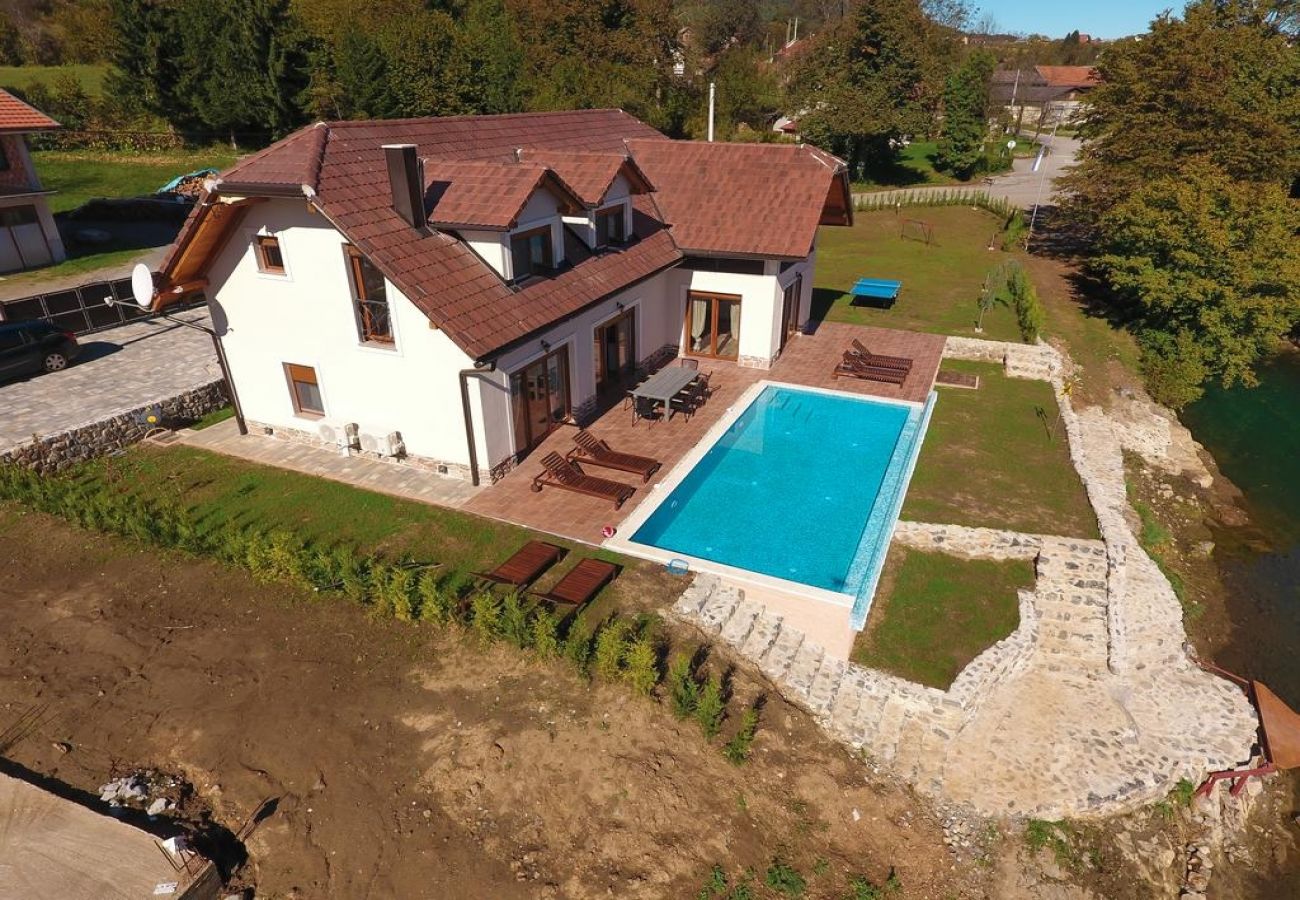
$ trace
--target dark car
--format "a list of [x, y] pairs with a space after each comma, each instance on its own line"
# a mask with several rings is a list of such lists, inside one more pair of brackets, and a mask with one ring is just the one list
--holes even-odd
[[43, 320], [18, 322], [0, 322], [0, 380], [8, 379], [37, 373], [57, 371], [65, 368], [75, 359], [80, 349], [74, 334]]

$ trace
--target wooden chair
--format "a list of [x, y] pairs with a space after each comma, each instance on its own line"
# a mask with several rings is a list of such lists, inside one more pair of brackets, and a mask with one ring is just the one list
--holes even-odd
[[562, 457], [557, 453], [549, 452], [541, 461], [545, 470], [534, 478], [531, 487], [534, 492], [540, 492], [544, 486], [553, 486], [611, 501], [616, 510], [635, 493], [635, 488], [626, 484], [586, 474], [577, 463]]
[[910, 371], [913, 361], [909, 358], [879, 355], [870, 352], [856, 337], [851, 343], [852, 349], [845, 353], [853, 353], [866, 365], [874, 368], [895, 369], [906, 372]]
[[528, 587], [557, 562], [561, 560], [568, 552], [565, 548], [542, 541], [532, 540], [489, 573], [473, 573], [475, 578], [495, 584], [505, 585], [517, 590], [522, 590]]
[[555, 604], [568, 604], [580, 607], [588, 603], [621, 572], [621, 567], [614, 564], [589, 558], [580, 561], [547, 592], [534, 592], [534, 596]]
[[578, 458], [583, 462], [637, 475], [646, 483], [661, 466], [661, 462], [649, 457], [615, 451], [607, 443], [584, 430], [580, 430], [575, 436], [576, 449], [567, 456], [572, 461]]

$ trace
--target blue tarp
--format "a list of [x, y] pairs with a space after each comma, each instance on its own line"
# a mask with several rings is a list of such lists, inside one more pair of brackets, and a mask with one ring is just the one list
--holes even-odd
[[851, 290], [853, 296], [890, 300], [896, 299], [901, 289], [902, 282], [894, 280], [861, 278], [857, 281]]
[[184, 181], [191, 178], [200, 177], [208, 177], [218, 174], [218, 170], [213, 168], [204, 168], [178, 176], [170, 181], [155, 193], [169, 193], [175, 191], [178, 186]]

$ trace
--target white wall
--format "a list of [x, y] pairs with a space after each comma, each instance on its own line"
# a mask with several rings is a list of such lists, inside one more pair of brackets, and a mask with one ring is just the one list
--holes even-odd
[[[346, 423], [356, 422], [363, 433], [382, 437], [395, 430], [403, 435], [408, 453], [467, 465], [468, 457], [457, 373], [472, 361], [389, 283], [387, 289], [395, 336], [394, 345], [363, 344], [359, 337], [343, 248], [346, 242], [324, 217], [309, 212], [302, 200], [272, 200], [253, 206], [209, 271], [215, 316], [245, 416], [256, 422], [318, 434], [321, 424], [332, 426], [340, 435]], [[296, 414], [284, 370], [286, 362], [315, 368], [326, 410], [323, 418]], [[287, 273], [285, 277], [259, 273], [251, 244], [254, 233], [278, 235]]]
[[503, 278], [509, 278], [509, 245], [508, 234], [501, 232], [461, 230], [459, 234], [480, 257]]
[[741, 299], [741, 315], [739, 352], [741, 356], [770, 361], [776, 352], [780, 324], [781, 302], [781, 289], [775, 274], [778, 263], [768, 261], [764, 275], [748, 275], [720, 272], [709, 272], [680, 269], [671, 270], [672, 282], [670, 292], [677, 308], [677, 334], [674, 342], [686, 348], [685, 313], [688, 294], [692, 291], [739, 295]]

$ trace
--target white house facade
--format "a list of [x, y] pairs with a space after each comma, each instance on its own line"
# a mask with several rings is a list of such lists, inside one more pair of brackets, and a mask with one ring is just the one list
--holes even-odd
[[156, 306], [203, 290], [210, 304], [242, 420], [255, 431], [395, 460], [476, 481], [499, 478], [562, 422], [585, 422], [621, 398], [635, 377], [678, 356], [765, 369], [798, 334], [810, 316], [817, 225], [850, 223], [848, 184], [841, 162], [812, 148], [792, 145], [699, 144], [670, 141], [619, 110], [315, 125], [249, 158], [211, 183], [164, 263]]

